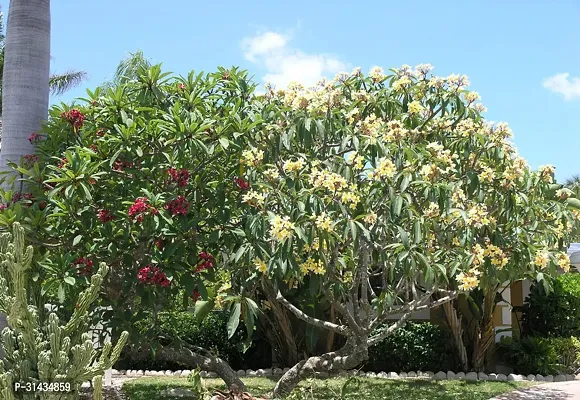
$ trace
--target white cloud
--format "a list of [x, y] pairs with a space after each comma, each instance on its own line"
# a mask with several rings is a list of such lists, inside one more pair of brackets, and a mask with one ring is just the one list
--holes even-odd
[[325, 53], [315, 54], [308, 54], [298, 49], [290, 47], [291, 35], [269, 31], [242, 40], [241, 47], [247, 60], [263, 68], [267, 71], [263, 78], [264, 82], [268, 82], [278, 88], [283, 88], [293, 81], [299, 82], [308, 87], [315, 84], [319, 79], [347, 69], [348, 65], [336, 57]]
[[543, 81], [543, 87], [553, 92], [558, 93], [563, 95], [566, 100], [571, 100], [580, 97], [580, 77], [573, 77], [570, 79], [570, 73], [559, 73], [551, 77], [547, 78]]

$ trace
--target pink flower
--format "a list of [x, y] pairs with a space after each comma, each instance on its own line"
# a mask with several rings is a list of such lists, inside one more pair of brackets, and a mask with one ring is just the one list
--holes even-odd
[[114, 217], [108, 209], [100, 209], [98, 213], [98, 219], [103, 223], [109, 222], [110, 221], [114, 219]]
[[42, 136], [36, 133], [31, 133], [29, 137], [28, 136], [28, 141], [31, 143], [36, 143], [43, 138], [42, 137]]
[[180, 214], [186, 216], [189, 208], [189, 202], [185, 198], [185, 197], [180, 195], [175, 199], [169, 202], [165, 205], [165, 209], [166, 209], [174, 216]]
[[61, 114], [61, 118], [62, 118], [70, 123], [76, 129], [78, 129], [82, 127], [84, 122], [85, 116], [80, 111], [76, 109], [71, 109], [73, 110], [66, 111], [62, 113]]
[[92, 275], [93, 271], [93, 263], [90, 259], [82, 257], [81, 257], [74, 261], [72, 265], [77, 266], [77, 274], [80, 275], [85, 276]]

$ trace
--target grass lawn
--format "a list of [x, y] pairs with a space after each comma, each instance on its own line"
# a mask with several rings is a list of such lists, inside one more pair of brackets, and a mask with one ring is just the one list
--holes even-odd
[[[486, 400], [499, 394], [530, 385], [530, 382], [481, 382], [418, 380], [394, 380], [363, 378], [351, 381], [344, 396], [340, 396], [341, 388], [346, 382], [346, 378], [333, 378], [324, 380], [306, 380], [293, 393], [292, 399], [299, 400], [405, 400]], [[126, 382], [123, 389], [129, 400], [139, 400], [170, 399], [170, 397], [161, 397], [160, 392], [169, 388], [187, 388], [191, 386], [185, 378], [154, 377], [138, 379]], [[267, 378], [245, 378], [247, 389], [253, 396], [259, 396], [268, 393], [274, 386], [275, 380]], [[205, 384], [210, 392], [214, 389], [224, 389], [225, 385], [219, 379], [204, 379]]]

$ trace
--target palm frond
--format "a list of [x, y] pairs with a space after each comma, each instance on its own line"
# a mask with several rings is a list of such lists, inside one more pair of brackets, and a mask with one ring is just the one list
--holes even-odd
[[50, 87], [52, 94], [60, 95], [69, 90], [81, 84], [88, 76], [86, 72], [82, 71], [69, 71], [63, 74], [52, 75], [50, 78]]
[[141, 50], [139, 50], [134, 53], [129, 53], [129, 56], [120, 62], [115, 73], [114, 81], [117, 83], [122, 83], [128, 80], [133, 79], [138, 75], [139, 70], [144, 68], [146, 69], [151, 67], [150, 61], [146, 58]]

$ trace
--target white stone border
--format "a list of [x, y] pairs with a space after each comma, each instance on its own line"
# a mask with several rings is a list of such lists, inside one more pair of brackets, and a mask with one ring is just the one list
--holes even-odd
[[[352, 370], [348, 371], [340, 371], [331, 375], [327, 372], [317, 373], [317, 377], [322, 378], [333, 376], [350, 376], [354, 375], [362, 377], [385, 379], [417, 379], [450, 380], [483, 381], [525, 381], [558, 382], [580, 380], [580, 374], [576, 375], [550, 375], [546, 376], [538, 375], [499, 374], [491, 373], [489, 374], [472, 372], [466, 373], [463, 372], [455, 373], [451, 371], [445, 372], [441, 371], [434, 373], [430, 371], [424, 372], [420, 371], [379, 373]], [[134, 370], [117, 370], [113, 369], [111, 374], [115, 377], [138, 377], [161, 376], [187, 377], [191, 372], [191, 370], [166, 371]], [[270, 368], [269, 369], [247, 370], [240, 370], [236, 371], [237, 377], [257, 377], [280, 376], [290, 369]], [[200, 371], [201, 378], [217, 378], [217, 374], [213, 372]]]

